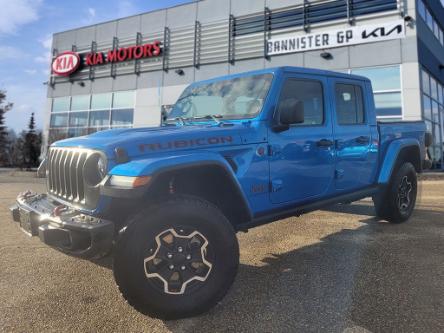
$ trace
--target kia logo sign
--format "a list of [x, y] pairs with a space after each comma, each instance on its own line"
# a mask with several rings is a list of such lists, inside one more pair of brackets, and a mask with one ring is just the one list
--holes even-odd
[[80, 58], [77, 53], [68, 51], [69, 52], [64, 52], [60, 54], [53, 60], [52, 67], [52, 71], [55, 75], [64, 76], [68, 76], [77, 70], [80, 64]]

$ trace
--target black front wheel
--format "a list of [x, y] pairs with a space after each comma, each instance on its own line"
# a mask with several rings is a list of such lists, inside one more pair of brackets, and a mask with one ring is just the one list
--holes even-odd
[[412, 214], [416, 203], [417, 191], [417, 177], [415, 168], [411, 163], [407, 162], [399, 167], [394, 173], [388, 186], [384, 191], [373, 198], [377, 214], [380, 217], [387, 220], [392, 223], [401, 223], [407, 221]]
[[210, 309], [225, 295], [235, 278], [239, 261], [239, 251], [237, 239], [233, 228], [224, 215], [213, 205], [199, 198], [183, 196], [176, 196], [147, 209], [132, 219], [116, 244], [113, 269], [116, 282], [124, 298], [140, 312], [164, 319], [176, 319], [196, 315]]

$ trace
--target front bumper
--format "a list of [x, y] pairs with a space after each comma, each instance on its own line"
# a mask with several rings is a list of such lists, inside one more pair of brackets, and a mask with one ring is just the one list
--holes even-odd
[[100, 257], [108, 253], [112, 247], [114, 236], [114, 224], [109, 221], [85, 215], [69, 207], [62, 205], [51, 199], [45, 194], [39, 194], [28, 192], [20, 194], [17, 198], [16, 204], [10, 208], [12, 215], [14, 221], [19, 223], [22, 230], [30, 236], [38, 236], [42, 242], [48, 245], [59, 249], [70, 254], [80, 256], [86, 258], [95, 258]]

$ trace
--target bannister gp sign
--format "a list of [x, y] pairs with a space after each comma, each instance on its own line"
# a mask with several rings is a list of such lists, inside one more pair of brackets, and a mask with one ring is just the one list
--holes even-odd
[[113, 49], [106, 52], [92, 52], [84, 54], [80, 54], [70, 51], [61, 53], [54, 58], [52, 64], [52, 74], [60, 76], [68, 76], [75, 72], [82, 66], [93, 66], [139, 59], [159, 56], [162, 52], [161, 41], [155, 41], [151, 43], [146, 44], [124, 47]]
[[316, 33], [301, 35], [293, 35], [270, 39], [267, 42], [267, 55], [273, 55], [300, 52], [312, 50], [338, 47], [389, 40], [403, 38], [405, 37], [405, 24], [403, 20], [397, 20], [397, 21], [372, 25], [359, 26]]

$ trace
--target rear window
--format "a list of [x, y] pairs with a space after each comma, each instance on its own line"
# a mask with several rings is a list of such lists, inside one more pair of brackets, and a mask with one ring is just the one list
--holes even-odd
[[364, 109], [363, 95], [361, 86], [357, 85], [347, 84], [343, 84], [339, 83], [335, 85], [336, 112], [338, 124], [343, 125], [363, 124], [365, 122]]

